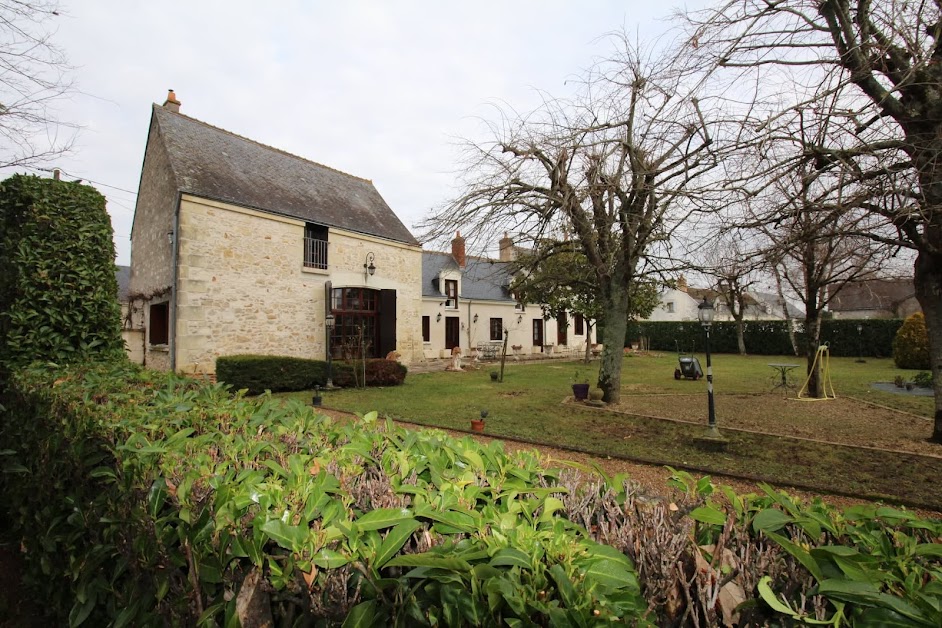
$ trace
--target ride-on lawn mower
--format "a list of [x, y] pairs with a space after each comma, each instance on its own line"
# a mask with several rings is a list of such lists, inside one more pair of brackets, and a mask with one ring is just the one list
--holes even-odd
[[679, 367], [674, 370], [674, 379], [679, 381], [682, 377], [688, 379], [697, 380], [703, 377], [704, 373], [697, 358], [690, 353], [683, 353], [680, 349], [676, 341], [674, 345], [678, 347], [678, 357]]

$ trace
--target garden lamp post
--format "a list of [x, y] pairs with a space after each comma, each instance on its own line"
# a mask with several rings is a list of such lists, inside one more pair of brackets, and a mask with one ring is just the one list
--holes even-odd
[[714, 402], [713, 379], [710, 350], [710, 330], [715, 312], [713, 305], [705, 295], [703, 300], [698, 306], [698, 318], [704, 330], [705, 336], [706, 373], [708, 396], [708, 430], [706, 438], [713, 440], [722, 441], [724, 440], [716, 426], [715, 406]]
[[327, 360], [328, 370], [325, 388], [329, 389], [333, 388], [332, 377], [332, 362], [331, 339], [336, 317], [331, 313], [327, 313], [325, 320], [326, 338]]

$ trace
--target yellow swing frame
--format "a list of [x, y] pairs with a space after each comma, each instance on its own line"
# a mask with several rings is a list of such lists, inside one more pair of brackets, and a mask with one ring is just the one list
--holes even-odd
[[823, 397], [814, 397], [802, 396], [807, 394], [807, 389], [811, 377], [810, 372], [798, 394], [796, 399], [804, 401], [822, 401], [836, 399], [836, 396], [831, 378], [829, 345], [823, 344], [817, 349], [811, 371], [813, 373], [815, 368], [820, 364], [821, 368], [821, 389], [824, 395]]

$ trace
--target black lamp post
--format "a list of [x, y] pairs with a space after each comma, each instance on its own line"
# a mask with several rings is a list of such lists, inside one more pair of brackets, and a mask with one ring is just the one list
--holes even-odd
[[332, 360], [331, 341], [332, 333], [335, 323], [335, 318], [332, 313], [328, 313], [325, 319], [326, 341], [328, 372], [325, 388], [329, 389], [333, 388], [332, 377]]
[[708, 396], [708, 428], [707, 439], [714, 439], [718, 441], [725, 441], [716, 426], [715, 406], [714, 402], [713, 379], [710, 350], [710, 330], [715, 311], [713, 304], [704, 296], [703, 300], [698, 306], [698, 318], [704, 329], [705, 335], [706, 373]]
[[858, 359], [855, 361], [858, 363], [866, 363], [862, 356], [862, 333], [863, 327], [862, 323], [857, 323], [856, 327], [858, 334]]

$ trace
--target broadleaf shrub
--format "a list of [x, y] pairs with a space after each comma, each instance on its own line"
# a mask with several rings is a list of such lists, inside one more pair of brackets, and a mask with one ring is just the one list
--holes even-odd
[[904, 369], [919, 369], [926, 370], [930, 369], [928, 333], [925, 323], [924, 315], [918, 311], [906, 319], [897, 333], [893, 343], [893, 356], [896, 367]]
[[[937, 626], [942, 624], [942, 522], [888, 507], [858, 507], [842, 512], [815, 500], [810, 506], [765, 486], [763, 495], [744, 496], [676, 471], [672, 499], [654, 499], [624, 477], [607, 478], [545, 469], [532, 451], [506, 455], [500, 443], [451, 438], [438, 431], [409, 432], [372, 415], [339, 424], [298, 403], [261, 396], [249, 399], [227, 393], [227, 387], [141, 369], [125, 361], [85, 366], [27, 368], [16, 373], [6, 421], [0, 422], [0, 504], [24, 551], [30, 582], [57, 624], [81, 625], [249, 625], [238, 609], [251, 606], [275, 624], [360, 625], [476, 625], [723, 625], [726, 613], [739, 614], [738, 625], [776, 625], [813, 617], [839, 627], [856, 623]], [[732, 596], [717, 595], [719, 587], [735, 587]]]
[[[408, 372], [407, 367], [394, 360], [380, 359], [368, 359], [365, 363], [365, 378], [366, 386], [393, 386], [402, 384]], [[334, 362], [335, 368], [339, 365], [339, 370], [335, 370], [333, 381], [336, 385], [344, 387], [352, 387], [362, 384], [364, 362]], [[361, 369], [358, 373], [355, 369]]]
[[15, 175], [0, 183], [0, 371], [37, 360], [48, 360], [62, 363], [82, 361], [89, 356], [121, 356], [124, 352], [115, 274], [113, 232], [103, 196], [91, 187], [75, 183], [24, 175]]

